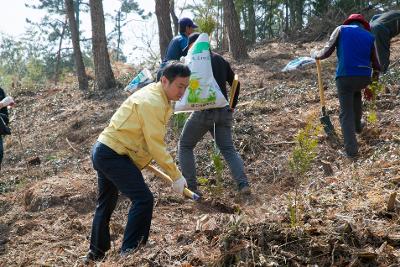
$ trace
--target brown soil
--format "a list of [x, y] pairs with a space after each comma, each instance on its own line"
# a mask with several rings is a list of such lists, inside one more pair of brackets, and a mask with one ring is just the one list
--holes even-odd
[[[388, 210], [388, 198], [400, 188], [400, 105], [398, 79], [399, 67], [395, 65], [385, 92], [378, 101], [378, 123], [374, 126], [369, 125], [359, 138], [361, 157], [355, 162], [350, 162], [339, 152], [340, 145], [330, 141], [323, 132], [319, 134], [318, 154], [305, 178], [300, 180], [299, 193], [299, 219], [295, 227], [291, 226], [288, 210], [290, 198], [294, 196], [296, 178], [289, 172], [288, 159], [294, 146], [292, 142], [297, 131], [304, 127], [309, 116], [319, 116], [319, 100], [314, 66], [288, 73], [279, 72], [294, 57], [307, 55], [314, 46], [322, 47], [322, 43], [308, 43], [300, 44], [270, 42], [251, 49], [249, 61], [236, 62], [225, 55], [239, 75], [242, 85], [240, 103], [235, 113], [234, 136], [235, 144], [245, 163], [254, 196], [249, 202], [238, 199], [234, 184], [226, 166], [223, 173], [223, 192], [217, 196], [202, 188], [206, 199], [201, 203], [195, 203], [174, 195], [162, 180], [145, 171], [145, 177], [156, 199], [150, 239], [148, 243], [127, 257], [121, 258], [118, 253], [130, 202], [121, 196], [111, 222], [112, 248], [101, 266], [308, 266], [396, 266], [400, 265], [400, 205], [396, 202]], [[12, 111], [12, 135], [5, 138], [5, 157], [0, 179], [0, 266], [80, 266], [89, 246], [89, 237], [96, 196], [96, 177], [90, 161], [90, 148], [126, 95], [119, 89], [106, 93], [83, 94], [72, 83], [61, 86], [50, 86], [33, 93], [14, 93], [18, 105]], [[339, 137], [338, 109], [334, 81], [335, 56], [323, 62], [323, 78], [327, 87], [327, 107]], [[207, 135], [197, 147], [198, 175], [212, 181], [215, 174], [210, 158], [212, 139]], [[176, 158], [178, 131], [170, 129], [166, 138], [172, 155]], [[393, 42], [393, 63], [400, 54], [400, 42]]]

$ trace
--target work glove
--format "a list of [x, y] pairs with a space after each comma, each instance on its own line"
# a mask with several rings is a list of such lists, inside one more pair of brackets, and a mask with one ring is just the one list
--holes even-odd
[[183, 193], [184, 188], [187, 187], [187, 183], [186, 179], [182, 176], [180, 176], [182, 177], [177, 180], [173, 182], [172, 187], [173, 191], [177, 193], [182, 195]]
[[4, 107], [10, 106], [13, 106], [15, 104], [14, 99], [10, 96], [5, 97], [2, 101], [1, 99], [1, 102]]
[[369, 87], [366, 87], [364, 91], [364, 99], [368, 101], [371, 101], [373, 98], [373, 93]]
[[311, 49], [310, 56], [311, 58], [316, 59], [317, 57], [317, 55], [318, 51], [314, 49], [312, 51]]

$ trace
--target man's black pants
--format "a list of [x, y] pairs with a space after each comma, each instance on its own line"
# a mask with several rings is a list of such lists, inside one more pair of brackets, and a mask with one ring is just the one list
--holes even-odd
[[344, 145], [347, 156], [353, 157], [358, 154], [358, 146], [356, 136], [356, 129], [357, 131], [361, 130], [362, 106], [362, 101], [361, 90], [370, 84], [371, 78], [367, 76], [349, 76], [345, 77], [339, 77], [336, 79], [336, 83], [340, 105], [340, 113], [339, 117], [344, 141]]

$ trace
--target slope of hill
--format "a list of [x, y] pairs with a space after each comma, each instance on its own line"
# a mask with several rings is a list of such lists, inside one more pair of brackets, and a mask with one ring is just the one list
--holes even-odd
[[[323, 132], [319, 133], [317, 155], [305, 178], [295, 177], [289, 170], [288, 160], [294, 147], [293, 141], [296, 133], [306, 125], [310, 118], [318, 118], [320, 108], [317, 88], [315, 67], [283, 74], [279, 70], [292, 58], [308, 54], [312, 47], [321, 43], [301, 44], [271, 42], [258, 46], [250, 52], [251, 58], [244, 62], [231, 62], [242, 83], [240, 103], [235, 113], [234, 136], [235, 144], [244, 161], [255, 197], [252, 201], [244, 203], [236, 198], [234, 187], [226, 166], [223, 172], [224, 188], [222, 193], [209, 192], [204, 186], [206, 202], [197, 204], [175, 195], [160, 179], [145, 171], [145, 177], [155, 197], [155, 207], [150, 239], [146, 245], [127, 257], [121, 258], [118, 254], [130, 201], [121, 197], [111, 223], [113, 244], [102, 266], [303, 266], [314, 264], [321, 266], [399, 266], [400, 250], [399, 206], [395, 196], [400, 184], [400, 104], [398, 80], [400, 69], [395, 65], [391, 74], [386, 77], [386, 90], [378, 100], [378, 123], [369, 126], [359, 138], [361, 157], [357, 162], [349, 162], [340, 152], [340, 145], [329, 141]], [[12, 112], [13, 134], [5, 139], [5, 158], [0, 178], [0, 266], [79, 266], [89, 246], [89, 237], [96, 196], [96, 178], [89, 159], [91, 146], [125, 97], [121, 89], [108, 93], [84, 95], [72, 83], [61, 86], [43, 88], [36, 92], [27, 92], [14, 95], [18, 104]], [[338, 103], [335, 92], [334, 77], [335, 57], [323, 61], [323, 77], [328, 88], [326, 92], [330, 116], [339, 134], [340, 130], [338, 120]], [[212, 141], [208, 134], [197, 148], [198, 176], [207, 178], [212, 183], [215, 179], [215, 170], [211, 163]], [[169, 149], [175, 158], [179, 131], [172, 123], [167, 138]], [[292, 227], [288, 209], [293, 205], [296, 190], [301, 193], [297, 196], [298, 219]], [[395, 41], [393, 45], [393, 62], [400, 54], [399, 43]]]

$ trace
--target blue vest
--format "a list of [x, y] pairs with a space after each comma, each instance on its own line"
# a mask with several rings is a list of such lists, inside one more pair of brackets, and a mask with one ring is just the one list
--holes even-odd
[[351, 76], [371, 76], [371, 62], [372, 50], [374, 42], [374, 38], [372, 34], [366, 30], [356, 25], [342, 25], [340, 30], [337, 48], [337, 54], [338, 62], [336, 72], [336, 77]]

